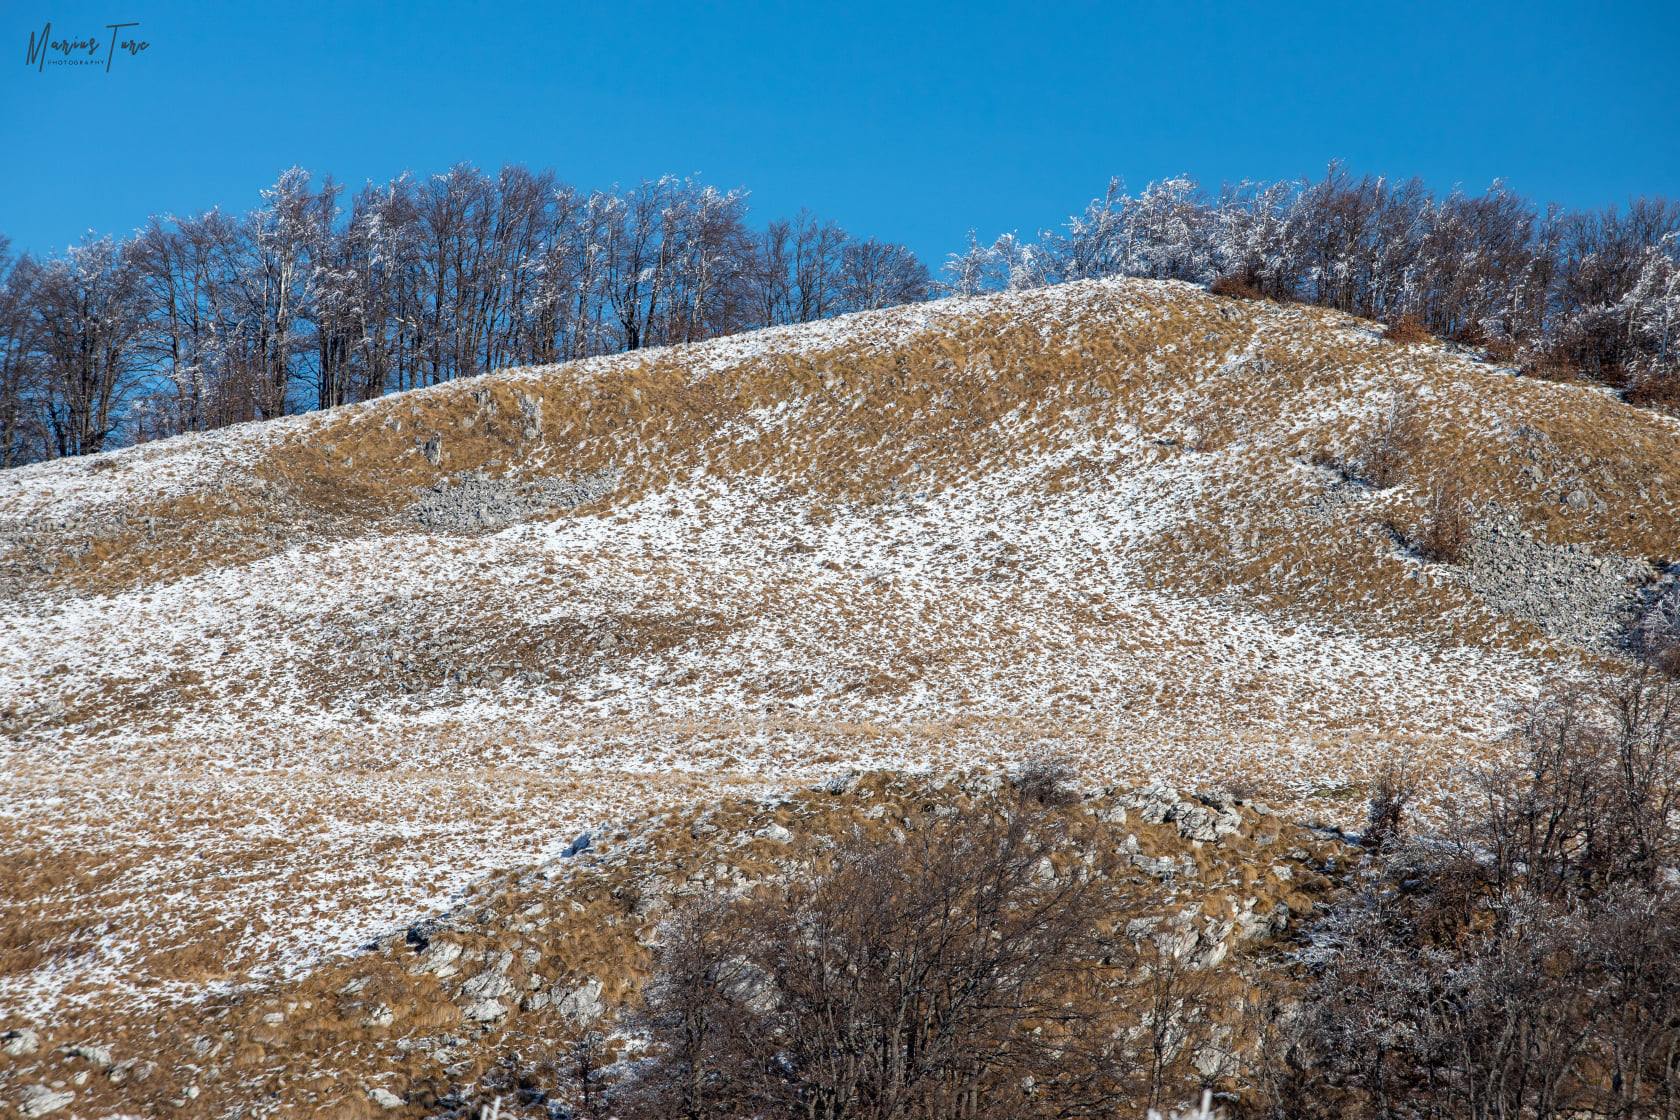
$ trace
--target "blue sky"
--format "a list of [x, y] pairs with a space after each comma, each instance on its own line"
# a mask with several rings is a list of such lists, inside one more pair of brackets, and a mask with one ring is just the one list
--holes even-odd
[[[1499, 175], [1530, 196], [1590, 207], [1680, 188], [1680, 3], [1419, 5], [1118, 3], [1094, 4], [582, 4], [164, 3], [145, 0], [0, 0], [0, 127], [9, 157], [0, 180], [0, 230], [29, 251], [54, 252], [88, 229], [124, 233], [155, 212], [249, 208], [281, 170], [294, 163], [356, 185], [406, 170], [436, 172], [457, 161], [549, 167], [584, 188], [674, 171], [752, 190], [755, 220], [807, 206], [857, 231], [903, 241], [936, 262], [974, 227], [984, 236], [1056, 223], [1119, 174], [1133, 187], [1182, 171], [1207, 181], [1316, 175], [1336, 155], [1363, 169], [1479, 189]], [[27, 37], [50, 19], [55, 34], [106, 35], [105, 24], [137, 20], [148, 50], [104, 67], [28, 67]]]

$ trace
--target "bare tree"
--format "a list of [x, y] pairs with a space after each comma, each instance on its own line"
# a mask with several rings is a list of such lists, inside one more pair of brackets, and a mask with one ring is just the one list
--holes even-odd
[[1106, 879], [1078, 864], [1057, 871], [1056, 860], [1070, 850], [1062, 816], [1024, 789], [1003, 811], [959, 822], [928, 824], [903, 841], [852, 839], [837, 851], [828, 870], [734, 904], [702, 904], [675, 922], [663, 936], [646, 1021], [659, 1053], [626, 1106], [632, 1115], [693, 1118], [719, 1116], [901, 1118], [1084, 1115], [1112, 1107], [1139, 1088], [1126, 1056], [1117, 994], [1129, 980], [1132, 958], [1125, 944], [1103, 933], [1116, 910]]
[[47, 417], [55, 455], [90, 454], [102, 450], [121, 422], [123, 407], [136, 389], [139, 371], [135, 342], [141, 328], [142, 306], [137, 274], [128, 255], [111, 238], [87, 239], [70, 250], [66, 257], [47, 266], [34, 285], [32, 303], [42, 363]]
[[40, 278], [40, 268], [29, 258], [18, 259], [9, 254], [9, 240], [0, 236], [0, 469], [46, 455], [50, 451], [41, 417], [43, 388], [38, 348], [40, 321], [35, 313], [36, 286]]

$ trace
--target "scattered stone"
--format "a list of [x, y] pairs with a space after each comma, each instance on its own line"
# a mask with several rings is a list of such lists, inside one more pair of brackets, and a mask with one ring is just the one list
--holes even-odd
[[17, 1109], [18, 1115], [26, 1119], [43, 1116], [63, 1109], [73, 1101], [75, 1096], [74, 1092], [68, 1090], [56, 1091], [44, 1085], [34, 1085], [24, 1089], [19, 1098]]
[[0, 1032], [0, 1050], [9, 1056], [17, 1057], [34, 1053], [39, 1047], [39, 1035], [28, 1027]]
[[382, 1109], [391, 1110], [401, 1108], [405, 1103], [403, 1098], [382, 1087], [374, 1087], [369, 1090], [368, 1095], [371, 1100]]
[[479, 472], [465, 474], [452, 483], [442, 479], [423, 494], [412, 510], [417, 521], [428, 528], [441, 531], [462, 532], [485, 531], [583, 505], [607, 495], [617, 484], [620, 472], [608, 470], [574, 479], [545, 478], [524, 481], [511, 478], [493, 478]]
[[111, 1068], [113, 1061], [110, 1051], [106, 1048], [85, 1044], [66, 1046], [64, 1052], [67, 1057], [86, 1060], [97, 1068], [102, 1070]]
[[861, 771], [851, 770], [844, 774], [838, 775], [823, 782], [819, 787], [822, 791], [835, 796], [841, 796], [849, 793], [856, 788], [862, 777]]
[[494, 999], [484, 999], [469, 1005], [464, 1012], [466, 1018], [471, 1021], [478, 1022], [487, 1022], [496, 1020], [505, 1016], [508, 1012], [507, 1006]]
[[793, 841], [793, 833], [782, 825], [774, 822], [754, 832], [755, 837], [766, 839], [779, 844], [785, 844]]
[[1583, 647], [1606, 651], [1619, 650], [1641, 604], [1641, 591], [1656, 575], [1644, 561], [1602, 554], [1578, 544], [1555, 545], [1534, 539], [1516, 517], [1498, 510], [1474, 525], [1463, 565], [1469, 585], [1491, 608], [1531, 623], [1551, 636]]

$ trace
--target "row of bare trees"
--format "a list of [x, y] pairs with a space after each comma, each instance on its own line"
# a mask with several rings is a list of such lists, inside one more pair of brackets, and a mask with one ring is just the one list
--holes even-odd
[[1354, 176], [1338, 163], [1318, 182], [1245, 183], [1210, 195], [1187, 177], [1158, 182], [1132, 197], [1116, 182], [1059, 230], [1043, 231], [1034, 242], [1007, 233], [987, 245], [975, 239], [945, 265], [949, 286], [961, 293], [1040, 286], [1061, 281], [1121, 275], [1220, 284], [1223, 291], [1305, 301], [1392, 323], [1413, 318], [1437, 336], [1488, 347], [1560, 373], [1577, 374], [1662, 399], [1680, 382], [1680, 202], [1652, 198], [1593, 213], [1541, 208], [1497, 182], [1482, 194], [1435, 195], [1420, 182]]
[[[156, 217], [126, 242], [91, 237], [54, 261], [0, 257], [0, 465], [100, 450], [113, 440], [140, 440], [358, 400], [513, 364], [557, 361], [922, 300], [934, 290], [926, 269], [906, 247], [854, 236], [807, 213], [752, 228], [744, 194], [670, 176], [622, 190], [585, 192], [516, 165], [491, 176], [465, 164], [430, 178], [403, 177], [350, 195], [337, 183], [288, 170], [251, 213]], [[1308, 301], [1485, 347], [1550, 375], [1582, 376], [1620, 387], [1636, 401], [1680, 409], [1680, 203], [1652, 198], [1596, 213], [1538, 207], [1497, 182], [1483, 194], [1435, 196], [1420, 182], [1356, 176], [1335, 164], [1322, 180], [1237, 185], [1211, 195], [1184, 177], [1155, 183], [1134, 198], [1116, 183], [1064, 226], [1030, 241], [1008, 234], [950, 257], [944, 289], [960, 294], [1121, 275], [1211, 283], [1223, 291]]]
[[53, 261], [12, 256], [0, 241], [0, 465], [98, 451], [116, 442], [142, 440], [360, 400], [514, 364], [541, 363], [677, 342], [923, 299], [930, 293], [927, 269], [903, 246], [858, 237], [807, 213], [757, 229], [749, 225], [746, 194], [669, 176], [622, 190], [584, 192], [558, 181], [553, 173], [511, 165], [492, 175], [463, 164], [430, 179], [407, 176], [350, 194], [330, 178], [317, 183], [300, 168], [285, 172], [251, 213], [154, 217], [128, 241], [91, 237]]

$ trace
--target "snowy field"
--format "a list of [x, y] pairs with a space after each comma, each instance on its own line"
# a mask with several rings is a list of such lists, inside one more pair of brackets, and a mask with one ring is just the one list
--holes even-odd
[[[1455, 769], [1489, 753], [1544, 681], [1582, 668], [1590, 656], [1487, 606], [1464, 577], [1412, 556], [1395, 534], [1417, 510], [1427, 479], [1376, 493], [1321, 465], [1352, 447], [1398, 391], [1428, 410], [1431, 437], [1483, 500], [1523, 512], [1538, 533], [1660, 556], [1676, 519], [1632, 526], [1623, 517], [1637, 474], [1647, 510], [1671, 510], [1680, 475], [1664, 420], [1604, 401], [1604, 419], [1548, 428], [1557, 457], [1592, 470], [1604, 507], [1561, 521], [1548, 494], [1522, 488], [1519, 426], [1580, 409], [1586, 391], [1533, 383], [1433, 345], [1400, 350], [1334, 313], [1216, 300], [1190, 287], [1123, 280], [889, 311], [664, 351], [502, 374], [345, 409], [10, 473], [0, 491], [0, 543], [16, 574], [0, 607], [0, 833], [10, 854], [0, 858], [0, 1002], [34, 1020], [170, 999], [298, 971], [439, 908], [487, 871], [539, 862], [590, 824], [735, 789], [803, 782], [853, 766], [939, 768], [1056, 754], [1103, 780], [1247, 786], [1322, 813], [1358, 816], [1360, 782], [1391, 757], [1409, 760], [1449, 790]], [[513, 482], [610, 470], [618, 483], [606, 498], [480, 531], [428, 532], [407, 512], [427, 486], [481, 476]], [[145, 526], [194, 516], [227, 527], [229, 548], [149, 559]], [[365, 514], [311, 497], [365, 465], [376, 435], [398, 450]], [[495, 425], [520, 408], [541, 437], [511, 444]], [[1603, 437], [1635, 452], [1629, 472], [1581, 441]]]

